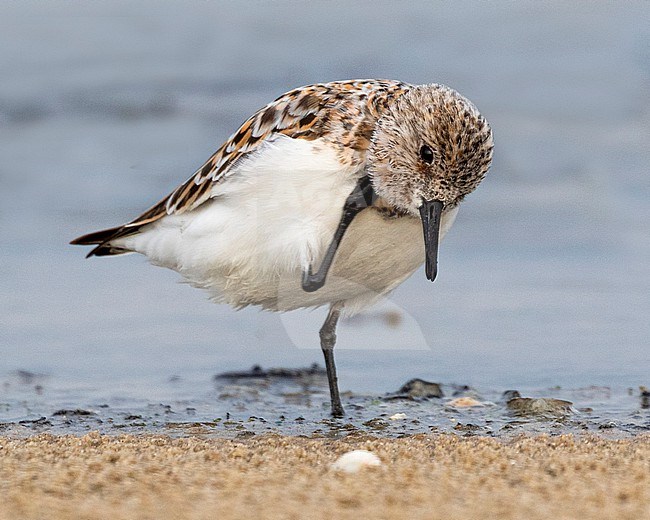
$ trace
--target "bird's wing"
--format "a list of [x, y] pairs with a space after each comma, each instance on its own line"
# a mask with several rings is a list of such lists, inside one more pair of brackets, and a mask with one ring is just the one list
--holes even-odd
[[108, 242], [137, 232], [141, 227], [154, 222], [167, 215], [185, 213], [198, 207], [212, 197], [214, 184], [225, 181], [236, 169], [232, 167], [242, 158], [258, 149], [262, 143], [282, 134], [291, 138], [312, 140], [322, 138], [337, 149], [343, 161], [355, 161], [362, 168], [375, 124], [381, 112], [391, 101], [408, 90], [412, 86], [400, 82], [388, 80], [354, 80], [310, 85], [289, 91], [255, 113], [186, 181], [165, 198], [135, 219], [121, 226], [88, 234], [74, 240], [72, 244], [100, 244], [89, 255], [113, 254], [121, 252], [110, 249]]

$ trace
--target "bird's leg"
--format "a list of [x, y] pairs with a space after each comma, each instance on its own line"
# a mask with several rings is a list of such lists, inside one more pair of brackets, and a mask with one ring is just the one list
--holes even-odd
[[336, 340], [336, 328], [344, 302], [339, 302], [332, 303], [327, 317], [319, 332], [322, 351], [324, 355], [327, 374], [330, 392], [331, 404], [331, 413], [333, 417], [343, 417], [344, 413], [340, 398], [336, 370], [333, 353]]
[[335, 254], [340, 244], [347, 229], [357, 214], [374, 203], [377, 197], [373, 189], [372, 184], [368, 176], [361, 177], [351, 194], [347, 198], [343, 208], [341, 219], [320, 266], [316, 273], [313, 273], [311, 264], [305, 272], [303, 272], [302, 285], [303, 290], [307, 292], [313, 292], [323, 287], [329, 270], [333, 262]]

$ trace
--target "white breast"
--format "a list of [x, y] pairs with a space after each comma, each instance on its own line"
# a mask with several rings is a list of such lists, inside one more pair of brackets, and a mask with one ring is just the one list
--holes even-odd
[[[317, 140], [311, 141], [282, 137], [264, 145], [258, 153], [242, 161], [226, 181], [215, 185], [212, 200], [188, 214], [166, 216], [137, 235], [123, 239], [119, 245], [146, 255], [153, 263], [179, 271], [192, 285], [207, 289], [215, 300], [226, 302], [234, 306], [258, 305], [271, 310], [287, 310], [345, 300], [348, 311], [358, 310], [394, 288], [422, 264], [424, 257], [421, 222], [414, 218], [386, 219], [373, 209], [365, 210], [355, 218], [340, 247], [324, 288], [309, 294], [301, 288], [302, 271], [311, 263], [317, 268], [339, 222], [343, 205], [356, 183], [359, 174], [341, 164], [333, 150]], [[457, 210], [443, 216], [443, 234], [451, 226]]]

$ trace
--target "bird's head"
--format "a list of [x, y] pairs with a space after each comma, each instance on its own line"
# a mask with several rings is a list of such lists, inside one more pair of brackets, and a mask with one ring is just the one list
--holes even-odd
[[435, 279], [440, 222], [443, 211], [458, 205], [464, 197], [475, 189], [488, 171], [492, 160], [493, 140], [490, 126], [471, 102], [452, 89], [441, 85], [433, 84], [415, 87], [394, 101], [386, 110], [377, 123], [368, 153], [367, 167], [375, 193], [400, 210], [422, 219], [426, 252], [426, 275], [431, 280]]

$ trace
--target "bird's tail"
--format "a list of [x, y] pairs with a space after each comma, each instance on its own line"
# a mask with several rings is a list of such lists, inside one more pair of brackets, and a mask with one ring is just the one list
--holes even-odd
[[138, 228], [124, 225], [89, 233], [74, 239], [69, 243], [75, 245], [96, 245], [96, 247], [89, 252], [86, 257], [97, 256], [107, 256], [123, 254], [130, 252], [129, 250], [112, 244], [112, 241], [132, 234], [138, 231]]

